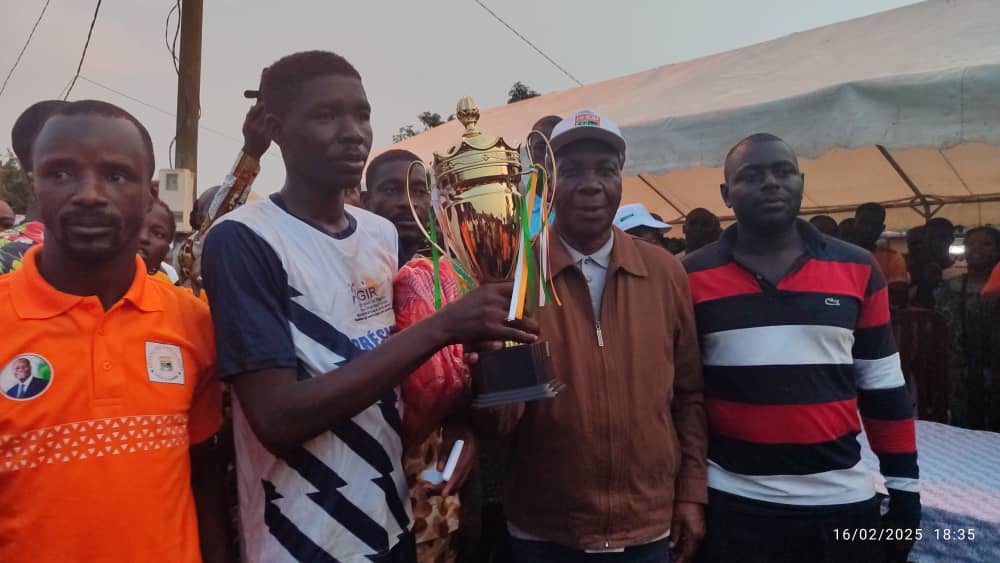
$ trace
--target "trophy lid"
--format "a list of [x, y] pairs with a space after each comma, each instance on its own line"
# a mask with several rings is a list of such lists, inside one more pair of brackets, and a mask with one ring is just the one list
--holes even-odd
[[460, 141], [443, 153], [435, 152], [433, 170], [440, 184], [458, 187], [473, 182], [477, 183], [492, 177], [520, 174], [521, 165], [519, 151], [520, 145], [510, 146], [502, 137], [485, 135], [477, 127], [481, 112], [472, 97], [465, 96], [458, 101], [455, 116], [465, 128]]

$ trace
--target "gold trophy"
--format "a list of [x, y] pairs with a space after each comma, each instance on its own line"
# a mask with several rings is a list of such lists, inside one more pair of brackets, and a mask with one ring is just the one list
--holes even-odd
[[[510, 320], [520, 318], [533, 307], [545, 304], [545, 236], [538, 237], [535, 246], [543, 260], [539, 263], [525, 233], [539, 175], [545, 175], [541, 169], [533, 168], [530, 199], [518, 189], [523, 175], [519, 148], [508, 145], [503, 138], [484, 135], [476, 127], [481, 113], [472, 98], [466, 97], [458, 101], [456, 117], [466, 128], [461, 140], [446, 152], [434, 154], [432, 204], [433, 214], [445, 248], [424, 230], [425, 237], [444, 255], [451, 257], [463, 271], [477, 283], [515, 282], [514, 297], [509, 316]], [[545, 341], [530, 344], [506, 342], [503, 349], [479, 353], [479, 362], [472, 369], [473, 407], [482, 408], [554, 397], [561, 387], [548, 377], [548, 347]], [[426, 218], [415, 216], [415, 221], [421, 226]], [[407, 173], [407, 197], [411, 198]], [[548, 194], [539, 193], [544, 203]], [[423, 163], [413, 162], [411, 168]]]

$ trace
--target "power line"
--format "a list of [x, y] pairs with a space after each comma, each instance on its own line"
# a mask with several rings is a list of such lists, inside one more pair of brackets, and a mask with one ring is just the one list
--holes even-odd
[[81, 75], [79, 78], [84, 81], [100, 88], [118, 95], [170, 117], [177, 117], [168, 110], [143, 101], [119, 90], [93, 80], [85, 76]]
[[57, 98], [61, 99], [73, 81], [72, 77], [61, 90], [57, 96]]
[[97, 19], [102, 2], [102, 0], [98, 0], [96, 5], [95, 10], [88, 32], [85, 44], [83, 48], [76, 72], [62, 100], [67, 100], [80, 74], [91, 39], [93, 30]]
[[553, 59], [545, 53], [488, 7], [480, 0], [474, 0], [476, 3], [507, 28], [534, 50], [579, 86], [583, 86], [583, 83], [581, 82]]
[[[171, 57], [171, 61], [179, 81], [179, 59], [176, 52], [176, 46], [181, 26], [181, 9], [180, 0], [176, 0], [167, 15], [165, 25], [164, 39], [168, 51]], [[173, 162], [173, 157], [177, 136], [176, 131], [168, 147], [168, 161], [171, 169], [174, 167]], [[172, 44], [169, 38], [169, 33], [171, 17], [175, 13], [177, 13], [177, 24], [175, 28]], [[187, 91], [183, 92], [185, 101], [187, 101]], [[200, 107], [199, 109], [199, 118], [200, 116]]]
[[[176, 53], [176, 46], [180, 29], [180, 0], [176, 0], [175, 4], [167, 14], [164, 37], [166, 46], [171, 55], [172, 63], [178, 76], [179, 74], [179, 60]], [[176, 12], [178, 15], [178, 19], [174, 34], [172, 44], [169, 38], [169, 30], [171, 17]]]
[[13, 65], [7, 75], [0, 90], [0, 97], [3, 94], [12, 75], [22, 58], [27, 48], [31, 41], [36, 30], [44, 15], [51, 0], [46, 0], [44, 5], [29, 34], [26, 41], [18, 55]]
[[[81, 74], [80, 79], [92, 85], [118, 95], [164, 115], [169, 117], [176, 118], [176, 114], [168, 110], [142, 100], [105, 84], [93, 80]], [[199, 129], [243, 145], [244, 140], [207, 126], [199, 124]], [[264, 155], [273, 156], [269, 151]]]
[[[93, 85], [123, 97], [167, 116], [176, 118], [176, 114], [166, 109], [149, 103], [116, 89], [91, 79], [85, 76], [80, 76], [80, 79]], [[243, 144], [243, 140], [207, 126], [199, 125], [199, 128], [222, 137]]]

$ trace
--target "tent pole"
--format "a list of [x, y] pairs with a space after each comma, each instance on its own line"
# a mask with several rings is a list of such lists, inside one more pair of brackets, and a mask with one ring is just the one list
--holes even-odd
[[924, 211], [921, 214], [926, 220], [932, 218], [931, 208], [927, 198], [912, 181], [895, 159], [883, 145], [876, 145], [879, 151], [887, 162], [890, 164], [897, 174], [903, 181], [920, 200]]
[[[969, 196], [925, 196], [937, 206], [933, 211], [935, 215], [943, 207], [950, 204], [984, 203], [993, 202], [1000, 202], [1000, 193], [992, 193], [988, 194], [980, 194]], [[858, 204], [844, 204], [842, 205], [835, 205], [801, 208], [799, 214], [801, 216], [810, 216], [822, 214], [839, 213], [847, 212], [856, 210]], [[920, 198], [913, 197], [877, 202], [887, 209], [913, 208], [921, 205], [915, 202]], [[730, 221], [735, 220], [735, 215], [719, 216], [720, 221]]]
[[678, 212], [681, 216], [681, 217], [686, 219], [687, 214], [672, 202], [655, 187], [650, 181], [646, 179], [642, 173], [641, 173], [636, 176], [658, 195], [664, 201]]

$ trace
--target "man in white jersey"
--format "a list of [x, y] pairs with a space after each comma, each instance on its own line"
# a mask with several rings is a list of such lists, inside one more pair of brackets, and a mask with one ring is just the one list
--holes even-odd
[[[511, 287], [507, 284], [479, 288], [461, 300], [393, 337], [392, 279], [397, 270], [398, 236], [390, 221], [344, 203], [345, 191], [358, 185], [371, 145], [370, 107], [358, 71], [336, 53], [313, 51], [293, 54], [274, 63], [265, 74], [260, 93], [267, 110], [268, 133], [281, 149], [287, 177], [281, 190], [266, 200], [239, 207], [213, 228], [205, 242], [202, 270], [217, 332], [218, 373], [235, 389], [234, 418], [241, 519], [246, 561], [415, 562], [403, 471], [396, 385], [444, 345], [502, 340], [534, 341], [538, 326], [530, 321], [514, 326], [505, 322]], [[379, 345], [379, 354], [363, 353]]]

